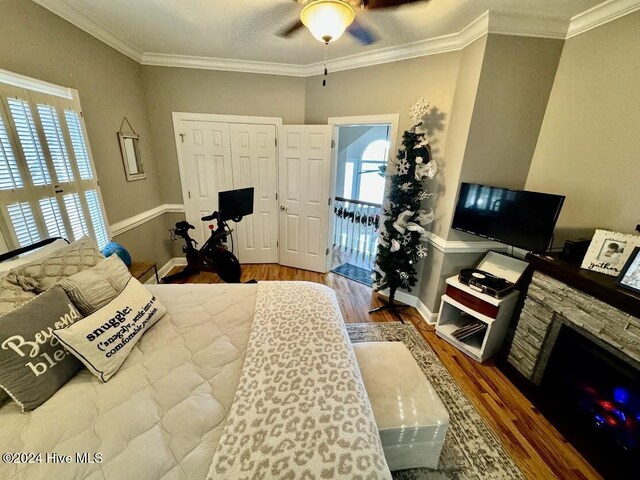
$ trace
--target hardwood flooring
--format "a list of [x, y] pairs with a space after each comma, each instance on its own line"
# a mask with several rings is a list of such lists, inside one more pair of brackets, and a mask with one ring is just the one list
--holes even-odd
[[[497, 367], [491, 360], [483, 364], [479, 364], [436, 336], [433, 327], [426, 324], [414, 308], [403, 310], [403, 317], [414, 324], [482, 416], [497, 434], [507, 450], [528, 478], [533, 480], [559, 479], [563, 480], [598, 479], [602, 478], [544, 417], [537, 410]], [[383, 304], [370, 288], [333, 273], [321, 274], [273, 264], [244, 264], [242, 280], [301, 280], [325, 284], [335, 290], [345, 322], [350, 323], [396, 321], [386, 311], [370, 315], [367, 311]], [[181, 283], [221, 283], [216, 274], [202, 273], [187, 279]]]

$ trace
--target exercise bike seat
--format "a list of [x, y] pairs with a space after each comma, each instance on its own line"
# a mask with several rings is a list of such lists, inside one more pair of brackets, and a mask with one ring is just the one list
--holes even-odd
[[216, 220], [218, 217], [218, 211], [214, 212], [210, 215], [205, 216], [201, 217], [202, 222], [203, 221], [207, 221]]
[[175, 224], [176, 229], [183, 230], [195, 229], [195, 227], [187, 222], [188, 221], [180, 221]]

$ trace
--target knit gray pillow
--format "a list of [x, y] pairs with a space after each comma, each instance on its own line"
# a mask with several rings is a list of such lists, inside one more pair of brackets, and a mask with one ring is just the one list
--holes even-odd
[[74, 304], [85, 317], [97, 311], [116, 297], [126, 286], [131, 276], [127, 268], [117, 255], [112, 255], [91, 268], [62, 279], [59, 284], [65, 291]]
[[74, 375], [81, 366], [80, 362], [64, 348], [52, 333], [54, 329], [66, 328], [82, 318], [80, 314], [61, 287], [55, 286], [24, 305], [0, 317], [0, 385], [21, 408], [23, 412], [35, 409], [47, 400]]

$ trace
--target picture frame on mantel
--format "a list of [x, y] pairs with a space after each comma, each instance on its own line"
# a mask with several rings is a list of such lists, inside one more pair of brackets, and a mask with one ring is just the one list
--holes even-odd
[[640, 294], [640, 246], [636, 246], [633, 250], [615, 283], [622, 288], [624, 288], [634, 292]]
[[635, 247], [640, 246], [640, 236], [636, 235], [597, 229], [595, 232], [588, 250], [581, 265], [581, 268], [602, 273], [613, 276], [618, 276], [622, 270]]
[[[125, 175], [128, 182], [136, 181], [145, 179], [146, 175], [139, 147], [140, 138], [133, 128], [125, 116], [121, 125], [120, 130], [117, 134], [119, 142]], [[129, 126], [130, 132], [125, 132], [122, 128], [125, 123]]]

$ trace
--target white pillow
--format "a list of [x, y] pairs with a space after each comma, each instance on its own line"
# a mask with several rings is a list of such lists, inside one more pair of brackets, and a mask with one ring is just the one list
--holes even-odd
[[166, 309], [136, 278], [131, 278], [122, 292], [109, 303], [89, 316], [65, 329], [54, 330], [53, 333], [68, 350], [74, 355], [95, 375], [106, 383], [118, 370], [142, 335], [166, 313]]

